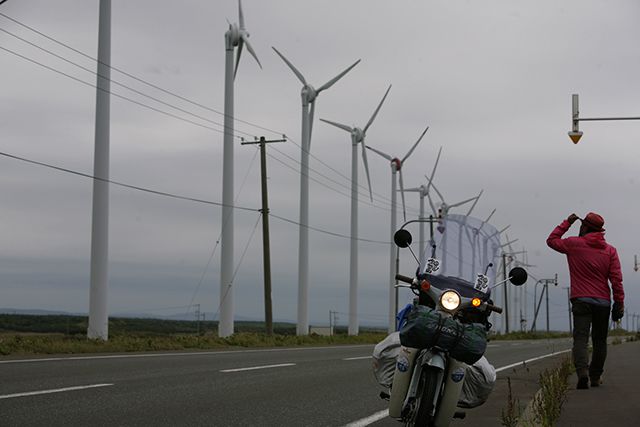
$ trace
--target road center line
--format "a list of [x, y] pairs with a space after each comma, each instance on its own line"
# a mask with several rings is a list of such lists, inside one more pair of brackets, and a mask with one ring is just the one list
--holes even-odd
[[30, 396], [48, 394], [64, 392], [81, 390], [95, 388], [112, 386], [115, 384], [92, 384], [94, 385], [79, 386], [63, 388], [47, 390], [19, 393], [4, 395], [0, 395], [0, 399], [6, 399], [13, 398]]
[[[379, 412], [375, 413], [370, 416], [353, 422], [345, 425], [344, 427], [365, 427], [378, 421], [388, 416], [388, 408]], [[566, 353], [571, 351], [571, 349], [554, 352], [522, 361], [498, 368], [497, 367], [496, 372], [502, 371], [525, 364], [560, 354]]]
[[255, 370], [274, 368], [282, 367], [295, 366], [295, 363], [286, 363], [284, 364], [268, 365], [251, 367], [221, 370], [220, 372], [224, 373], [237, 372]]
[[361, 357], [357, 357], [345, 358], [341, 359], [344, 361], [361, 360], [366, 359], [370, 359], [373, 357], [371, 356], [363, 356]]

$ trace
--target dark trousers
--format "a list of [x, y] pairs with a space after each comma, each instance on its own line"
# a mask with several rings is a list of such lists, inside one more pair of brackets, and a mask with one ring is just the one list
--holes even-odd
[[[588, 376], [592, 378], [599, 378], [603, 372], [603, 369], [607, 353], [607, 336], [608, 332], [610, 308], [607, 306], [601, 306], [580, 301], [572, 301], [572, 309], [574, 325], [573, 336], [573, 360], [578, 377], [583, 377]], [[590, 332], [592, 340], [593, 349], [591, 363], [589, 363], [588, 344]]]

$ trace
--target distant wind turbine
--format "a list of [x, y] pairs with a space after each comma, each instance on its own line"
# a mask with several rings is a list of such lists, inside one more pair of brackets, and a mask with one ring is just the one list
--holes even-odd
[[274, 47], [271, 48], [275, 51], [293, 72], [303, 85], [301, 92], [302, 104], [301, 151], [300, 196], [299, 258], [298, 281], [298, 306], [297, 335], [308, 335], [309, 331], [308, 320], [308, 297], [309, 267], [308, 240], [309, 168], [309, 157], [315, 104], [318, 94], [332, 86], [361, 61], [359, 60], [317, 89], [308, 83], [300, 71]]
[[[221, 241], [220, 303], [218, 333], [221, 338], [234, 334], [234, 308], [232, 284], [233, 277], [234, 231], [234, 211], [233, 207], [234, 189], [234, 82], [244, 45], [262, 69], [256, 54], [248, 40], [250, 34], [246, 30], [241, 0], [238, 0], [239, 12], [239, 25], [229, 23], [229, 28], [225, 33], [225, 90], [224, 113], [223, 158], [222, 224]], [[237, 46], [237, 55], [234, 62], [234, 52]]]
[[429, 128], [428, 125], [418, 139], [407, 153], [402, 159], [395, 157], [369, 146], [366, 147], [390, 162], [391, 170], [391, 210], [390, 233], [390, 271], [389, 294], [389, 323], [388, 328], [389, 332], [393, 332], [396, 327], [395, 323], [396, 307], [395, 277], [396, 265], [396, 248], [393, 243], [393, 237], [397, 227], [396, 210], [397, 200], [396, 175], [399, 174], [400, 190], [402, 199], [404, 219], [406, 220], [406, 214], [402, 168], [404, 163], [413, 152], [424, 136]]
[[391, 85], [390, 85], [364, 128], [352, 127], [339, 123], [324, 119], [320, 120], [346, 131], [350, 133], [352, 145], [351, 196], [351, 213], [350, 228], [351, 226], [350, 253], [349, 300], [349, 324], [348, 331], [349, 335], [357, 335], [359, 330], [357, 311], [358, 265], [358, 194], [357, 190], [358, 184], [358, 144], [361, 144], [363, 162], [369, 188], [370, 198], [373, 202], [368, 164], [365, 146], [365, 141], [366, 133], [376, 117], [389, 92]]

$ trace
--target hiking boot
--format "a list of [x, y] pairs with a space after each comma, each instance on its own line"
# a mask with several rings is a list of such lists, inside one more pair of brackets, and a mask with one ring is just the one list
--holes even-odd
[[589, 387], [589, 378], [587, 377], [579, 377], [576, 389], [588, 389]]
[[590, 379], [591, 385], [591, 387], [598, 387], [602, 384], [602, 380], [601, 377], [593, 377]]

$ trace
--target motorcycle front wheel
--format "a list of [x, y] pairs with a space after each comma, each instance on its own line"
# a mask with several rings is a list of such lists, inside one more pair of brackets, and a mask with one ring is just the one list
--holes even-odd
[[438, 369], [431, 367], [424, 367], [421, 376], [411, 416], [404, 425], [410, 427], [432, 427], [434, 419], [432, 414], [434, 406], [435, 395], [437, 391], [439, 373]]

